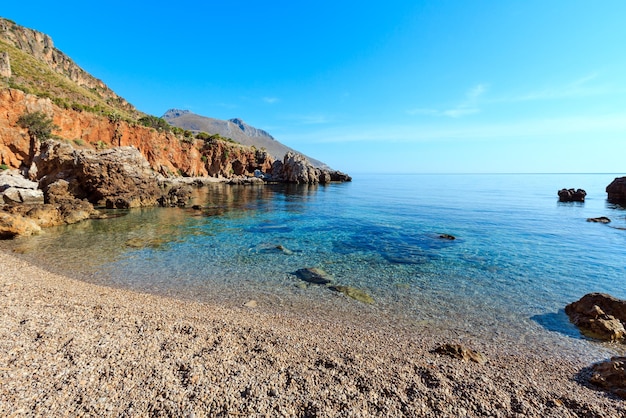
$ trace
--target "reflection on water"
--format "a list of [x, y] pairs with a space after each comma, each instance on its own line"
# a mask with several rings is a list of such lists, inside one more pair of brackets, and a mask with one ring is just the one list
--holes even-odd
[[[622, 282], [626, 268], [623, 254], [625, 231], [585, 222], [587, 217], [608, 216], [616, 227], [626, 226], [623, 208], [607, 204], [597, 185], [604, 183], [603, 177], [513, 176], [372, 176], [350, 184], [238, 186], [218, 184], [197, 190], [188, 208], [147, 208], [116, 212], [125, 215], [114, 219], [88, 221], [75, 225], [49, 229], [39, 236], [0, 243], [0, 248], [9, 249], [48, 268], [92, 282], [236, 306], [255, 298], [263, 308], [337, 318], [348, 316], [385, 321], [391, 326], [452, 330], [485, 338], [509, 338], [534, 344], [543, 340], [581, 338], [560, 312], [566, 304], [593, 290], [626, 297]], [[375, 298], [374, 305], [360, 303], [319, 285], [304, 282], [292, 273], [308, 266], [326, 270], [335, 285], [353, 287]], [[558, 205], [555, 191], [564, 184], [576, 183], [588, 191], [587, 202], [577, 205]], [[455, 240], [443, 239], [442, 234], [455, 235]]]

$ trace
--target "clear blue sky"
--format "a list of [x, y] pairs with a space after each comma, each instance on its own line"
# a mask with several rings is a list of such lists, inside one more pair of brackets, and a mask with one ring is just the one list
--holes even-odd
[[408, 1], [197, 1], [139, 2], [114, 0], [105, 2], [65, 1], [5, 2], [0, 8], [0, 15], [51, 35], [57, 47], [141, 110], [160, 117], [168, 108], [185, 108], [202, 115], [225, 119], [239, 117], [252, 125], [269, 131], [281, 142], [348, 172], [626, 172], [626, 0]]

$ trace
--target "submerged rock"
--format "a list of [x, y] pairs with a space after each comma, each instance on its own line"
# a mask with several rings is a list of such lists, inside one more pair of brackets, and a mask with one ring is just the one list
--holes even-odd
[[439, 238], [449, 240], [455, 240], [456, 238], [455, 236], [448, 234], [443, 233], [445, 234], [439, 234]]
[[278, 245], [274, 248], [277, 250], [281, 252], [286, 255], [293, 255], [293, 251], [287, 248], [282, 245]]
[[591, 375], [589, 379], [589, 382], [603, 389], [611, 392], [621, 398], [626, 399], [626, 357], [614, 357], [609, 360], [595, 364], [590, 367]]
[[600, 223], [607, 224], [611, 222], [611, 221], [609, 218], [605, 217], [597, 217], [595, 218], [587, 218], [587, 222]]
[[374, 299], [369, 295], [363, 291], [359, 289], [349, 286], [337, 285], [333, 285], [328, 287], [330, 288], [328, 289], [338, 292], [342, 293], [349, 297], [358, 301], [370, 304], [374, 303]]
[[583, 334], [589, 337], [607, 341], [623, 341], [626, 336], [626, 331], [623, 324], [626, 323], [626, 301], [615, 298], [607, 294], [597, 293], [591, 293], [582, 297], [579, 301], [568, 304], [565, 308], [565, 312], [569, 317], [571, 322], [578, 327]]
[[467, 348], [459, 344], [453, 344], [447, 343], [436, 348], [433, 352], [440, 354], [447, 355], [466, 361], [472, 361], [481, 364], [487, 363], [486, 357], [481, 353]]
[[161, 238], [135, 237], [137, 238], [131, 238], [126, 241], [125, 244], [127, 247], [139, 249], [144, 248], [151, 248], [155, 249], [159, 248], [164, 245], [167, 241]]
[[332, 282], [331, 276], [323, 270], [319, 268], [303, 268], [296, 271], [295, 275], [302, 280], [311, 283], [324, 285]]

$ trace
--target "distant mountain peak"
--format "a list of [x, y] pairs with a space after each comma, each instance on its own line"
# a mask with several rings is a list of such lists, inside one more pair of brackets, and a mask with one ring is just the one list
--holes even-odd
[[276, 140], [268, 132], [251, 126], [245, 123], [242, 119], [238, 118], [228, 119], [228, 121], [234, 124], [240, 128], [247, 136], [254, 137], [267, 137], [273, 140]]
[[165, 119], [170, 118], [179, 117], [185, 114], [187, 114], [192, 113], [188, 110], [174, 109], [168, 109], [162, 117]]
[[[249, 125], [240, 118], [235, 118], [227, 120], [222, 120], [199, 115], [193, 113], [187, 110], [169, 109], [162, 117], [169, 123], [174, 126], [184, 129], [198, 132], [202, 131], [211, 134], [217, 134], [230, 139], [247, 146], [254, 146], [259, 149], [264, 149], [275, 158], [282, 161], [285, 155], [289, 152], [298, 152], [278, 141], [267, 132]], [[310, 157], [306, 157], [315, 167], [328, 168], [328, 166], [322, 162]]]

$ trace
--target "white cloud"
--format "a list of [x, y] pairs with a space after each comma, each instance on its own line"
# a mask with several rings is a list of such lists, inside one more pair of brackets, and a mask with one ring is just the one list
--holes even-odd
[[262, 99], [265, 103], [272, 104], [276, 103], [280, 101], [281, 100], [275, 97], [263, 97], [263, 99]]

